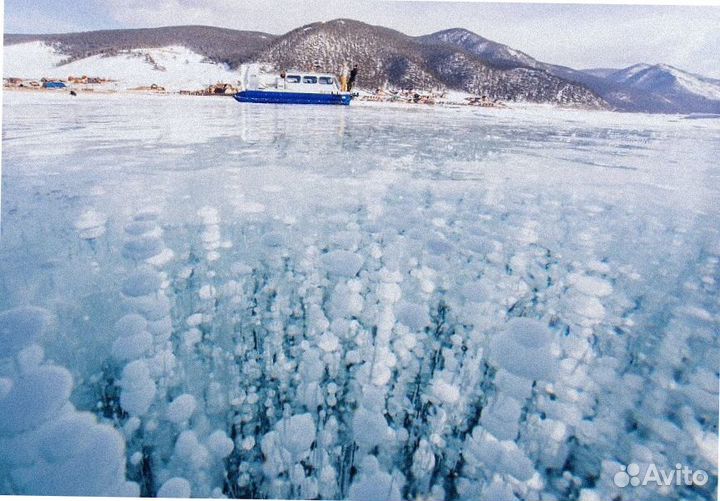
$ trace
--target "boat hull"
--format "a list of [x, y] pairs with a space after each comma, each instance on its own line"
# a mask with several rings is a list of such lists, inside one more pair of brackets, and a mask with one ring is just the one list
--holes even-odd
[[339, 93], [335, 94], [327, 93], [309, 93], [268, 91], [256, 90], [247, 90], [236, 93], [234, 97], [238, 102], [253, 103], [290, 104], [309, 104], [332, 105], [349, 105], [353, 95], [347, 93]]

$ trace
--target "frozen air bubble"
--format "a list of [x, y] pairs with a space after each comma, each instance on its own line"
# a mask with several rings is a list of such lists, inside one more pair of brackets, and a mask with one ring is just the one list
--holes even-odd
[[220, 219], [216, 208], [208, 206], [205, 206], [198, 210], [197, 213], [202, 220], [204, 225], [216, 225], [220, 223]]
[[159, 290], [161, 283], [161, 279], [157, 272], [151, 271], [137, 271], [125, 279], [122, 284], [122, 293], [129, 297], [137, 297], [146, 296], [155, 293]]
[[157, 497], [164, 498], [191, 498], [191, 486], [188, 480], [180, 477], [174, 477], [164, 482], [157, 493]]
[[134, 221], [125, 225], [124, 229], [125, 233], [129, 235], [138, 236], [152, 233], [153, 235], [157, 233], [160, 229], [154, 221]]
[[145, 318], [137, 314], [127, 314], [119, 319], [114, 326], [114, 332], [120, 336], [137, 334], [146, 330], [147, 322]]
[[318, 342], [318, 346], [325, 352], [333, 352], [338, 350], [339, 346], [339, 342], [337, 336], [329, 332], [325, 332], [320, 338]]
[[222, 459], [228, 456], [234, 448], [234, 443], [223, 430], [216, 430], [207, 438], [206, 443], [208, 450], [216, 457]]
[[460, 398], [460, 391], [457, 386], [438, 379], [432, 385], [432, 395], [441, 402], [448, 404], [454, 404], [458, 402]]
[[133, 218], [134, 221], [154, 221], [158, 219], [161, 212], [160, 208], [150, 206], [142, 209], [137, 212]]
[[75, 227], [79, 232], [80, 238], [88, 240], [97, 238], [105, 233], [105, 225], [107, 221], [107, 217], [102, 213], [91, 209], [84, 212], [75, 223]]
[[385, 443], [388, 437], [389, 428], [386, 419], [380, 412], [374, 411], [370, 411], [363, 407], [359, 407], [355, 412], [352, 419], [353, 438], [356, 444], [362, 449], [367, 451], [378, 445]]
[[203, 243], [206, 250], [210, 250], [218, 247], [220, 242], [221, 237], [220, 228], [218, 225], [211, 225], [206, 227], [205, 231], [201, 235], [201, 239]]
[[169, 299], [164, 295], [154, 295], [152, 296], [130, 297], [126, 297], [125, 301], [139, 313], [145, 317], [148, 322], [161, 320], [168, 316], [170, 312], [171, 306]]
[[568, 300], [569, 300], [573, 311], [580, 316], [590, 320], [597, 321], [602, 320], [605, 316], [605, 308], [596, 296], [589, 296], [582, 294], [574, 294], [569, 296]]
[[282, 419], [276, 424], [274, 428], [280, 439], [282, 446], [293, 455], [293, 457], [298, 458], [305, 452], [309, 450], [316, 437], [316, 432], [315, 421], [310, 413], [306, 413]]
[[151, 350], [153, 343], [153, 336], [148, 332], [139, 332], [141, 333], [123, 335], [115, 340], [112, 345], [111, 351], [113, 356], [116, 360], [125, 361], [134, 360], [140, 358]]
[[348, 498], [353, 501], [374, 501], [397, 500], [402, 499], [398, 483], [393, 476], [381, 470], [378, 462], [376, 456], [366, 456], [361, 467], [360, 474], [355, 477], [349, 489]]
[[38, 430], [35, 436], [37, 455], [32, 464], [24, 465], [13, 472], [14, 484], [21, 493], [39, 495], [70, 496], [138, 496], [139, 492], [137, 483], [125, 481], [125, 445], [122, 436], [111, 426], [97, 423], [95, 416], [89, 413], [70, 412]]
[[47, 310], [36, 307], [19, 307], [0, 313], [0, 358], [7, 356], [13, 356], [23, 348], [37, 340], [42, 334], [50, 322], [51, 316]]
[[492, 360], [500, 367], [513, 374], [533, 380], [541, 379], [550, 380], [554, 378], [556, 361], [551, 351], [552, 334], [546, 325], [538, 320], [527, 318], [512, 318], [501, 332], [493, 336], [490, 341], [490, 354]]
[[413, 331], [422, 331], [430, 324], [431, 320], [426, 307], [417, 304], [409, 303], [400, 303], [396, 308], [396, 313], [397, 321], [404, 324]]
[[14, 380], [8, 393], [0, 402], [0, 434], [16, 433], [32, 429], [56, 416], [62, 407], [67, 403], [72, 387], [72, 377], [66, 369], [61, 367], [44, 365]]
[[139, 237], [127, 241], [123, 248], [123, 256], [130, 259], [141, 260], [147, 259], [157, 255], [163, 250], [163, 243], [158, 237]]
[[363, 258], [359, 255], [355, 253], [343, 250], [335, 250], [322, 255], [321, 259], [328, 273], [335, 275], [347, 277], [355, 277], [360, 270], [363, 264]]
[[122, 408], [132, 415], [142, 416], [146, 413], [153, 401], [156, 391], [156, 387], [154, 382], [150, 376], [150, 372], [145, 361], [137, 360], [127, 364], [123, 370], [120, 386], [122, 389], [120, 399], [120, 404]]
[[160, 268], [166, 265], [174, 259], [174, 252], [170, 249], [164, 248], [160, 253], [145, 260], [146, 263], [157, 268]]
[[610, 283], [603, 279], [581, 274], [570, 274], [568, 280], [574, 287], [578, 291], [588, 296], [603, 297], [610, 295], [612, 293], [613, 289]]
[[184, 394], [177, 397], [168, 405], [166, 413], [166, 418], [173, 423], [178, 424], [188, 420], [196, 410], [197, 404], [195, 397], [189, 394]]

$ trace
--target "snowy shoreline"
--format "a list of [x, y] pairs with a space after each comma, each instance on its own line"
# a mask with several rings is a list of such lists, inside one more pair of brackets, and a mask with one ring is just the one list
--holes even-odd
[[[357, 99], [352, 102], [351, 107], [390, 109], [417, 109], [426, 110], [430, 109], [443, 110], [451, 109], [474, 110], [479, 113], [487, 112], [494, 113], [503, 113], [515, 111], [534, 111], [540, 113], [546, 111], [583, 113], [590, 111], [595, 113], [638, 117], [647, 116], [665, 117], [669, 119], [680, 117], [711, 119], [720, 118], [720, 115], [708, 114], [653, 114], [612, 110], [592, 110], [579, 106], [525, 102], [508, 102], [501, 106], [491, 106], [485, 107], [470, 105], [462, 101], [449, 101], [429, 104], [382, 101], [365, 101]], [[204, 95], [187, 93], [179, 91], [165, 91], [122, 89], [94, 89], [90, 90], [74, 87], [68, 87], [63, 89], [24, 88], [6, 87], [2, 90], [7, 93], [46, 95], [50, 96], [68, 94], [73, 89], [80, 96], [88, 97], [93, 96], [111, 97], [146, 96], [170, 98], [174, 97], [189, 98], [228, 98], [232, 99], [232, 95]]]

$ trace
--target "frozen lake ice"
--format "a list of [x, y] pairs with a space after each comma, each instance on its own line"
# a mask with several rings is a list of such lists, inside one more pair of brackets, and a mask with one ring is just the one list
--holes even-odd
[[[520, 107], [510, 110], [380, 106], [312, 107], [245, 105], [221, 98], [4, 93], [0, 270], [0, 450], [0, 494], [78, 494], [264, 498], [439, 499], [712, 499], [717, 486], [718, 386], [720, 315], [720, 120]], [[613, 479], [631, 463], [671, 471], [678, 464], [709, 473], [705, 485], [617, 485]]]

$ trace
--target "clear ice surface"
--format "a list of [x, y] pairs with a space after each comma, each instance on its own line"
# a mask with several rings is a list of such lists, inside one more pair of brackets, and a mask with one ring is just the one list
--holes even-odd
[[[0, 279], [0, 494], [67, 494], [330, 499], [713, 499], [717, 484], [720, 239], [720, 121], [531, 107], [502, 110], [416, 107], [321, 107], [244, 105], [222, 98], [4, 93]], [[629, 463], [673, 470], [678, 463], [710, 474], [705, 486], [616, 486], [614, 476]]]

